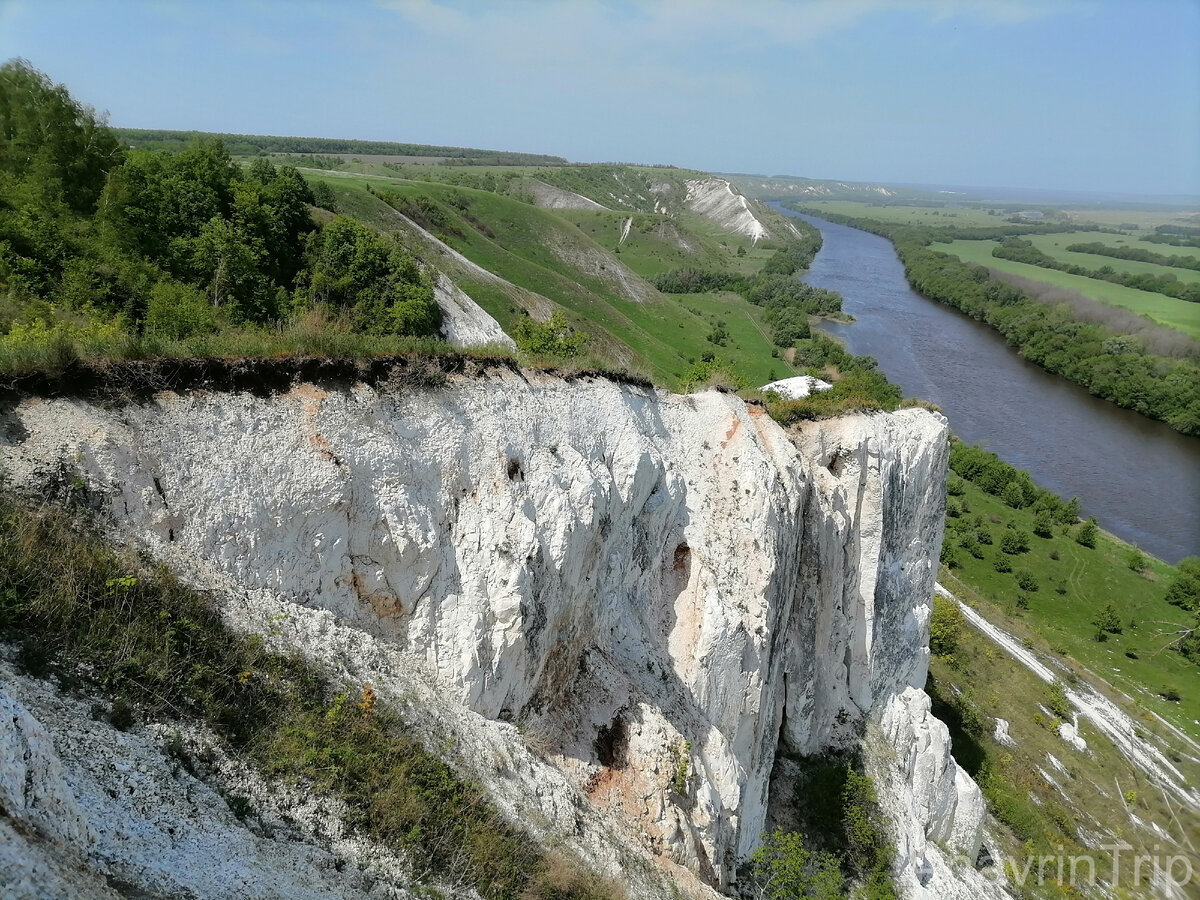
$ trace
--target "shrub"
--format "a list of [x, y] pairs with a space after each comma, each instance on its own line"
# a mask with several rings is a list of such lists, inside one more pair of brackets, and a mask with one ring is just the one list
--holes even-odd
[[1019, 529], [1012, 529], [1005, 532], [1001, 539], [1000, 547], [1005, 554], [1016, 555], [1029, 551], [1029, 534]]
[[1144, 571], [1147, 566], [1147, 562], [1145, 557], [1137, 548], [1133, 548], [1128, 553], [1126, 557], [1126, 565], [1132, 572], [1139, 573]]
[[1113, 604], [1110, 601], [1091, 623], [1097, 628], [1093, 638], [1099, 642], [1106, 641], [1109, 634], [1120, 634], [1123, 630], [1121, 620]]
[[1001, 556], [994, 559], [993, 566], [996, 572], [1004, 574], [1012, 571], [1012, 565], [1005, 557]]
[[547, 322], [541, 323], [528, 316], [522, 316], [511, 334], [521, 350], [539, 356], [566, 358], [577, 356], [583, 351], [588, 339], [587, 335], [574, 329], [568, 322], [561, 311], [556, 311]]
[[764, 836], [762, 844], [750, 859], [755, 896], [759, 900], [837, 900], [842, 897], [842, 876], [836, 857], [826, 851], [814, 852], [805, 847], [802, 836], [777, 829]]
[[956, 601], [935, 595], [930, 622], [930, 650], [936, 657], [951, 657], [956, 652], [964, 621], [963, 616]]
[[164, 280], [159, 282], [151, 289], [146, 312], [146, 330], [171, 340], [183, 340], [195, 335], [215, 332], [218, 327], [217, 311], [198, 289], [178, 282]]
[[1080, 526], [1075, 536], [1075, 541], [1081, 545], [1088, 548], [1095, 548], [1099, 530], [1097, 522], [1095, 518], [1091, 517]]
[[1200, 557], [1189, 557], [1180, 561], [1177, 567], [1176, 574], [1165, 595], [1166, 602], [1190, 611], [1200, 611]]
[[1016, 570], [1014, 574], [1018, 587], [1023, 591], [1032, 593], [1037, 591], [1039, 587], [1037, 579], [1032, 573], [1027, 570]]

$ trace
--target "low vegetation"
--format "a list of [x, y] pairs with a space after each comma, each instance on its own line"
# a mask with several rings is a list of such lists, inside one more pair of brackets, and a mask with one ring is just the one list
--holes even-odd
[[746, 881], [755, 900], [829, 900], [849, 896], [867, 900], [895, 900], [898, 896], [891, 874], [893, 854], [873, 780], [862, 772], [861, 760], [854, 754], [831, 753], [823, 755], [795, 758], [797, 783], [791, 787], [795, 801], [785, 813], [790, 823], [788, 828], [777, 827], [763, 836], [761, 847], [748, 860]]
[[[1062, 262], [1041, 251], [1029, 241], [1018, 237], [1005, 237], [992, 251], [993, 257], [1011, 260], [1084, 277], [1108, 281], [1128, 287], [1162, 294], [1189, 302], [1200, 302], [1200, 283], [1184, 283], [1171, 273], [1158, 275], [1148, 274], [1135, 274], [1119, 271], [1110, 266], [1103, 266], [1093, 269]], [[1157, 256], [1146, 251], [1115, 249], [1104, 244], [1074, 244], [1068, 250], [1077, 250], [1081, 247], [1093, 248], [1084, 252], [1097, 252], [1120, 259], [1140, 259], [1138, 255], [1130, 256], [1130, 252], [1151, 257]], [[1142, 261], [1156, 262], [1167, 257], [1158, 257]], [[1170, 257], [1181, 262], [1183, 257]], [[1182, 268], [1194, 268], [1190, 265], [1181, 265]]]

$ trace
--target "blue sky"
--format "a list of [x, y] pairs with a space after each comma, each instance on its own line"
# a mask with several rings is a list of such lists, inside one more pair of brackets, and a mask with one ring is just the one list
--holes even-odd
[[663, 162], [703, 169], [875, 181], [1200, 195], [1200, 0], [663, 0], [659, 2], [386, 0], [375, 2], [166, 2], [0, 0], [0, 59], [21, 55], [123, 126], [384, 139], [554, 153], [581, 161]]

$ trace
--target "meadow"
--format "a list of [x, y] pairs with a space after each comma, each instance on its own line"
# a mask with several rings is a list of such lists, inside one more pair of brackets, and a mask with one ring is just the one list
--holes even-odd
[[[1077, 292], [1100, 302], [1125, 308], [1200, 339], [1200, 305], [1152, 292], [1138, 290], [1109, 282], [991, 256], [996, 241], [957, 240], [947, 244], [935, 243], [929, 249], [954, 255], [966, 262], [972, 263]], [[1092, 239], [1092, 233], [1033, 236], [1065, 238], [1072, 242]], [[1090, 265], [1094, 268], [1107, 263], [1117, 264], [1128, 261], [1112, 260], [1106, 257], [1092, 256]], [[1173, 273], [1184, 273], [1183, 269], [1169, 269]], [[1087, 254], [1069, 254], [1080, 258]], [[1153, 266], [1160, 271], [1166, 267]]]

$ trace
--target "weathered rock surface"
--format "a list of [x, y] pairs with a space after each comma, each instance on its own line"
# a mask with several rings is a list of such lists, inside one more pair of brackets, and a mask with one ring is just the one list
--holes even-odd
[[931, 716], [923, 692], [934, 565], [941, 544], [947, 447], [945, 420], [919, 409], [809, 424], [789, 436], [759, 409], [717, 392], [684, 397], [601, 380], [561, 380], [509, 372], [409, 394], [303, 385], [276, 399], [226, 394], [161, 395], [154, 403], [110, 412], [72, 400], [27, 400], [13, 413], [21, 438], [0, 455], [16, 482], [34, 486], [64, 460], [103, 493], [114, 528], [228, 596], [230, 618], [332, 664], [460, 741], [459, 763], [475, 770], [503, 808], [610, 872], [644, 868], [632, 896], [668, 896], [657, 866], [697, 896], [709, 893], [698, 880], [726, 887], [763, 832], [777, 747], [804, 754], [855, 742], [866, 728], [888, 808], [897, 816], [904, 884], [944, 897], [979, 837], [983, 811], [977, 788], [953, 763], [945, 728]]
[[443, 314], [442, 333], [447, 341], [458, 348], [491, 344], [517, 349], [515, 343], [502, 329], [498, 322], [444, 274], [438, 273], [435, 284], [435, 299]]
[[702, 215], [730, 232], [752, 238], [755, 242], [770, 237], [770, 232], [752, 211], [746, 198], [735, 191], [727, 180], [716, 178], [687, 180], [687, 194], [685, 205], [690, 209]]
[[222, 795], [181, 768], [160, 747], [167, 736], [143, 729], [125, 734], [90, 713], [89, 703], [62, 695], [46, 683], [17, 675], [0, 661], [0, 842], [0, 894], [8, 900], [43, 900], [47, 898], [188, 897], [326, 900], [367, 897], [379, 900], [409, 900], [407, 868], [384, 850], [346, 838], [337, 810], [309, 810], [294, 796], [285, 817], [270, 814], [268, 797], [287, 793], [244, 772], [228, 782], [230, 792], [262, 800], [254, 826], [237, 818]]

